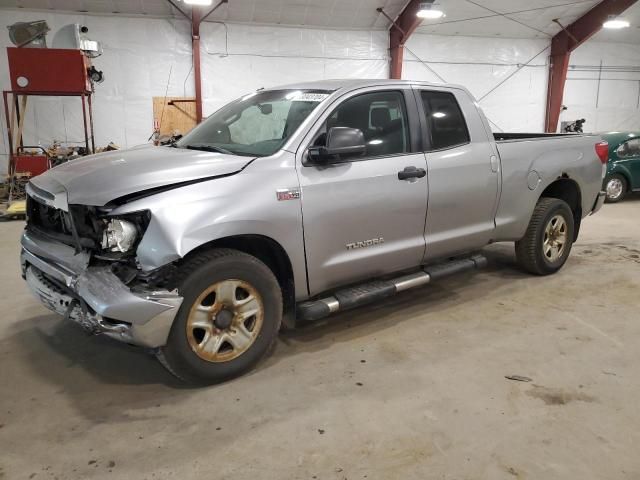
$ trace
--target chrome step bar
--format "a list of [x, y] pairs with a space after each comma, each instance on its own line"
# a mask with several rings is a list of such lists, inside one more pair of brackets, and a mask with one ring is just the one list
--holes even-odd
[[424, 267], [421, 271], [388, 280], [379, 280], [342, 289], [327, 297], [298, 304], [297, 309], [297, 318], [302, 321], [312, 321], [319, 320], [339, 311], [347, 310], [391, 296], [403, 291], [429, 283], [457, 273], [485, 267], [488, 263], [486, 257], [480, 254], [467, 258], [457, 259], [442, 263]]

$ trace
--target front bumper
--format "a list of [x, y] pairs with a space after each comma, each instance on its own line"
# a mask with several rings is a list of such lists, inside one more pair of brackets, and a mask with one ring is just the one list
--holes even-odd
[[592, 209], [591, 214], [594, 214], [598, 212], [602, 207], [605, 202], [606, 198], [606, 192], [602, 191], [600, 191]]
[[21, 241], [22, 246], [21, 261], [23, 275], [33, 293], [49, 309], [79, 324], [93, 334], [103, 334], [121, 341], [145, 347], [154, 348], [165, 345], [174, 319], [183, 299], [176, 293], [164, 290], [156, 291], [130, 289], [107, 267], [89, 266], [89, 256], [84, 253], [76, 253], [73, 248], [29, 231], [24, 231]]

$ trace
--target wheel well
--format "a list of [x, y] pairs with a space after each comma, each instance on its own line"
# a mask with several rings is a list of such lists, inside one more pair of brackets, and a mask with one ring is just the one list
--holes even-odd
[[631, 183], [630, 176], [623, 170], [619, 170], [613, 172], [605, 178], [609, 178], [615, 175], [621, 176], [625, 181], [626, 183], [626, 188], [625, 192], [627, 192], [631, 191]]
[[292, 266], [289, 258], [283, 247], [276, 241], [268, 237], [260, 235], [239, 235], [214, 240], [200, 246], [187, 254], [185, 258], [196, 254], [202, 250], [216, 248], [229, 248], [244, 252], [257, 258], [270, 268], [277, 279], [283, 294], [284, 316], [283, 321], [287, 326], [289, 321], [294, 321], [295, 307], [295, 286]]
[[577, 183], [573, 180], [567, 177], [563, 177], [558, 179], [545, 188], [540, 197], [545, 197], [561, 199], [567, 203], [573, 212], [574, 222], [574, 241], [576, 241], [579, 233], [582, 216], [582, 205], [581, 192]]

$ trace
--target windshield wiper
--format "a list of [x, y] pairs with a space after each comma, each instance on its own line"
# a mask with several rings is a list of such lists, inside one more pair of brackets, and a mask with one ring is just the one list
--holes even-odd
[[235, 155], [234, 153], [228, 150], [218, 146], [203, 144], [197, 144], [193, 145], [186, 145], [184, 148], [195, 150], [199, 150], [204, 151], [220, 153]]

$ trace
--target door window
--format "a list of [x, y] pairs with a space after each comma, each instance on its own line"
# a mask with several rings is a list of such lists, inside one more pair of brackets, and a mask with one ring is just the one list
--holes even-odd
[[466, 123], [463, 115], [456, 99], [453, 94], [447, 92], [427, 91], [422, 91], [421, 94], [425, 112], [427, 116], [427, 123], [431, 140], [431, 150], [437, 150], [444, 149], [469, 143], [470, 139]]
[[[317, 146], [323, 145], [326, 140], [326, 132], [333, 127], [347, 127], [360, 129], [364, 135], [366, 146], [366, 152], [365, 157], [387, 156], [409, 152], [409, 133], [406, 109], [403, 94], [397, 91], [383, 91], [359, 95], [346, 100], [337, 107], [328, 118], [323, 132], [313, 144]], [[355, 159], [344, 155], [339, 160]]]
[[640, 138], [636, 138], [626, 142], [619, 146], [616, 152], [619, 158], [623, 158], [634, 157], [640, 156]]

